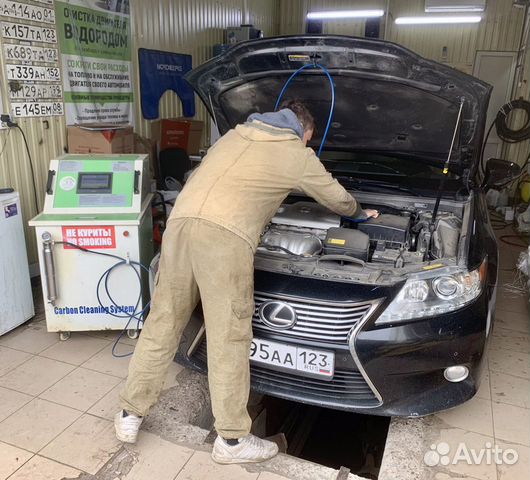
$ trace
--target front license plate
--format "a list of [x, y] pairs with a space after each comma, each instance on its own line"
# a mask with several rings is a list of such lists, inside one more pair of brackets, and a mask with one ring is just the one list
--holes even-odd
[[251, 344], [250, 356], [250, 360], [255, 363], [262, 364], [281, 369], [293, 370], [305, 375], [323, 377], [331, 379], [334, 373], [334, 353], [332, 352], [274, 342], [272, 341], [254, 338]]

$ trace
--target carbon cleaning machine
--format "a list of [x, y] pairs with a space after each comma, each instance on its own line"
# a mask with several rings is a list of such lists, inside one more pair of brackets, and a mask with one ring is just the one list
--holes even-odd
[[67, 339], [72, 331], [105, 330], [121, 330], [126, 328], [129, 335], [135, 337], [141, 325], [142, 314], [148, 300], [148, 267], [153, 255], [151, 203], [152, 195], [149, 191], [148, 155], [87, 155], [67, 154], [51, 161], [49, 171], [43, 212], [28, 223], [35, 227], [48, 332], [61, 332], [61, 339]]

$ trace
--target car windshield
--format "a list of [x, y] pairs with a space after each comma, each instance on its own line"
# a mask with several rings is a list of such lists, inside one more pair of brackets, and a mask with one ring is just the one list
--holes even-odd
[[[386, 188], [398, 185], [402, 189], [408, 189], [420, 195], [431, 195], [432, 191], [437, 189], [443, 174], [441, 167], [431, 165], [416, 158], [410, 158], [399, 156], [385, 155], [363, 152], [327, 151], [321, 153], [320, 159], [328, 171], [345, 186], [353, 188], [356, 181], [360, 188], [370, 185], [372, 191], [379, 183]], [[449, 172], [446, 185], [447, 194], [453, 193], [461, 189], [462, 183], [458, 175]]]
[[404, 157], [397, 157], [367, 153], [332, 151], [324, 151], [319, 158], [322, 162], [331, 173], [338, 175], [349, 175], [362, 176], [366, 174], [372, 177], [377, 175], [384, 176], [409, 177], [439, 179], [442, 175], [442, 169], [438, 167], [432, 166], [415, 158], [411, 159]]

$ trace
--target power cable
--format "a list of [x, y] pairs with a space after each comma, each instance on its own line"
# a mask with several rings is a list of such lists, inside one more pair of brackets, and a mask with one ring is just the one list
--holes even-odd
[[35, 205], [36, 213], [40, 211], [38, 199], [36, 182], [35, 175], [35, 170], [33, 164], [31, 153], [29, 147], [26, 136], [22, 128], [16, 123], [12, 126], [18, 129], [21, 133], [23, 137], [24, 142], [28, 158], [28, 162], [30, 167], [32, 184], [33, 185], [33, 189]]
[[[8, 114], [2, 114], [0, 117], [0, 121], [6, 124], [10, 128], [17, 128], [22, 134], [28, 158], [29, 165], [31, 173], [31, 177], [33, 188], [34, 198], [36, 213], [40, 211], [37, 193], [35, 171], [31, 154], [27, 140], [26, 136], [22, 128], [15, 122], [13, 122]], [[4, 145], [2, 149], [2, 153], [5, 146], [6, 139]]]
[[11, 129], [8, 129], [7, 133], [4, 139], [4, 141], [2, 145], [2, 147], [0, 151], [0, 156], [2, 156], [5, 150], [8, 138], [11, 132]]

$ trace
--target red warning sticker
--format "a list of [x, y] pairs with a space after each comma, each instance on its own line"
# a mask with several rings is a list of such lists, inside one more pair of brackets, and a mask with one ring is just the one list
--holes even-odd
[[[115, 230], [115, 226], [63, 226], [62, 231], [63, 241], [88, 249], [112, 249], [116, 247]], [[64, 249], [72, 249], [76, 247], [70, 245], [64, 245]]]

